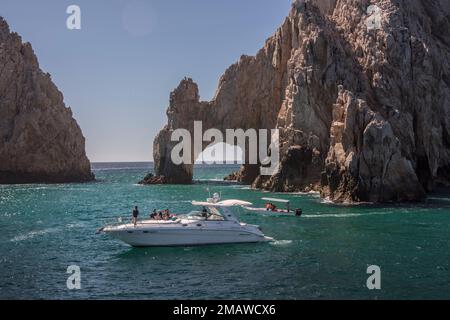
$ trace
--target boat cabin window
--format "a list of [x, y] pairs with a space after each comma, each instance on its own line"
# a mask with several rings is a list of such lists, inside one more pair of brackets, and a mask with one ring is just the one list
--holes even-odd
[[188, 220], [203, 221], [223, 221], [225, 220], [221, 213], [215, 208], [213, 207], [209, 207], [204, 209], [207, 209], [205, 210], [203, 209], [190, 212], [189, 214], [183, 217], [183, 218]]
[[213, 207], [212, 207], [208, 209], [209, 213], [209, 215], [208, 220], [215, 221], [223, 221], [225, 220], [221, 213], [219, 212], [217, 208]]

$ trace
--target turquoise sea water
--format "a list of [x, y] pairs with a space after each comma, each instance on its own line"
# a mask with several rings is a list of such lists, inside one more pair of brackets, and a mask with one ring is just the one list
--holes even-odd
[[[0, 186], [0, 299], [7, 299], [245, 299], [415, 299], [450, 298], [450, 195], [433, 194], [427, 203], [414, 205], [344, 207], [325, 203], [316, 195], [280, 194], [275, 196], [292, 200], [292, 207], [303, 207], [304, 217], [268, 217], [237, 211], [241, 221], [260, 225], [265, 234], [276, 239], [275, 243], [182, 248], [132, 248], [105, 235], [95, 235], [96, 230], [105, 224], [117, 221], [118, 216], [127, 217], [133, 205], [140, 205], [141, 215], [155, 208], [169, 208], [174, 212], [185, 212], [191, 210], [190, 200], [204, 200], [208, 195], [205, 188], [222, 193], [223, 198], [237, 198], [254, 202], [258, 207], [265, 204], [260, 198], [268, 194], [240, 185], [220, 182], [221, 178], [237, 168], [232, 166], [201, 167], [196, 169], [197, 184], [190, 186], [139, 186], [135, 184], [150, 170], [150, 164], [130, 163], [126, 164], [93, 164], [98, 182], [85, 184]], [[368, 265], [381, 266], [381, 290], [369, 291], [366, 286]], [[81, 290], [68, 290], [66, 285], [68, 265], [78, 265], [81, 269]]]

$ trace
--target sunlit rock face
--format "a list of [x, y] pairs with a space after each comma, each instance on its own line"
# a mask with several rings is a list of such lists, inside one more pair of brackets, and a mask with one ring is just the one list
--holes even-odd
[[[244, 56], [222, 76], [214, 99], [209, 102], [200, 102], [197, 85], [191, 80], [186, 78], [172, 94], [168, 114], [169, 122], [155, 140], [154, 155], [157, 175], [163, 175], [169, 183], [191, 183], [193, 171], [192, 166], [175, 166], [170, 160], [170, 153], [174, 144], [169, 141], [173, 129], [184, 128], [192, 132], [193, 120], [203, 121], [205, 128], [229, 128], [280, 129], [281, 146], [281, 165], [277, 173], [270, 177], [260, 176], [254, 166], [246, 166], [232, 178], [239, 180], [241, 175], [255, 187], [276, 191], [320, 191], [322, 196], [337, 202], [361, 202], [418, 201], [439, 182], [448, 184], [450, 180], [450, 32], [450, 2], [445, 0], [381, 0], [377, 1], [345, 0], [298, 0], [293, 2], [292, 8], [286, 20], [255, 57]], [[373, 3], [379, 7], [378, 28], [368, 27], [372, 17], [366, 12]]]
[[24, 44], [21, 39], [16, 33], [11, 33], [5, 20], [0, 17], [0, 184], [46, 182], [81, 182], [93, 180], [94, 176], [91, 172], [90, 163], [85, 153], [85, 140], [79, 127], [73, 118], [71, 110], [64, 105], [63, 96], [52, 82], [50, 75], [44, 73], [40, 70], [38, 61], [29, 42]]

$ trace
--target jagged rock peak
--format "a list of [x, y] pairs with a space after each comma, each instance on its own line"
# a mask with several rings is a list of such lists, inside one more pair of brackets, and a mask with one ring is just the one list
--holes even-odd
[[65, 106], [62, 94], [51, 81], [50, 75], [40, 70], [37, 58], [34, 53], [32, 47], [29, 43], [22, 43], [20, 36], [15, 33], [11, 33], [8, 25], [4, 19], [0, 17], [0, 165], [0, 183], [69, 182], [76, 182], [89, 181], [95, 179], [90, 168], [90, 163], [85, 153], [85, 140], [78, 125], [72, 116], [71, 110]]

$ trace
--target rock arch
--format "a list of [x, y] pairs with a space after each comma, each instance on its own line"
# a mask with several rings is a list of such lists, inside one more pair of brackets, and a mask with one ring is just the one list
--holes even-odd
[[275, 191], [320, 191], [322, 196], [338, 202], [353, 202], [364, 201], [377, 202], [421, 200], [437, 181], [449, 184], [447, 171], [450, 166], [450, 81], [449, 69], [436, 66], [447, 66], [450, 59], [450, 38], [437, 32], [449, 24], [450, 4], [445, 0], [433, 0], [433, 6], [424, 7], [421, 0], [384, 0], [382, 6], [382, 30], [368, 30], [366, 23], [367, 15], [365, 5], [353, 0], [304, 0], [295, 2], [286, 20], [255, 57], [242, 56], [239, 62], [230, 67], [221, 78], [214, 100], [207, 102], [200, 102], [197, 85], [190, 79], [184, 79], [171, 95], [168, 111], [168, 123], [155, 139], [154, 146], [155, 171], [168, 183], [192, 183], [193, 166], [174, 166], [169, 159], [174, 144], [170, 142], [171, 129], [186, 128], [191, 132], [195, 120], [203, 121], [205, 128], [279, 129], [281, 161], [280, 169], [271, 177], [260, 177], [254, 166], [243, 166], [242, 174], [244, 181], [258, 187]]
[[[231, 99], [218, 94], [212, 102], [201, 102], [199, 98], [198, 87], [191, 79], [185, 78], [171, 94], [170, 103], [167, 113], [169, 119], [168, 123], [160, 132], [154, 140], [154, 150], [155, 172], [157, 176], [163, 176], [166, 183], [183, 184], [188, 184], [192, 182], [194, 165], [176, 165], [172, 162], [171, 155], [172, 150], [178, 142], [171, 141], [172, 132], [177, 129], [187, 129], [194, 140], [194, 121], [202, 122], [203, 133], [210, 129], [216, 129], [220, 131], [225, 139], [227, 129], [241, 129], [245, 131], [249, 129], [270, 129], [276, 127], [276, 115], [271, 109], [270, 116], [261, 116], [262, 108], [250, 105], [249, 110], [245, 111], [243, 107], [238, 109]], [[252, 183], [258, 175], [259, 165], [243, 165], [242, 178], [245, 182]], [[202, 150], [192, 150], [191, 159], [195, 160], [206, 147], [210, 146], [214, 142], [204, 142]], [[255, 99], [254, 103], [261, 105], [267, 105], [268, 101], [264, 102]], [[248, 155], [248, 143], [246, 143], [246, 151]], [[242, 110], [236, 113], [236, 109]]]

